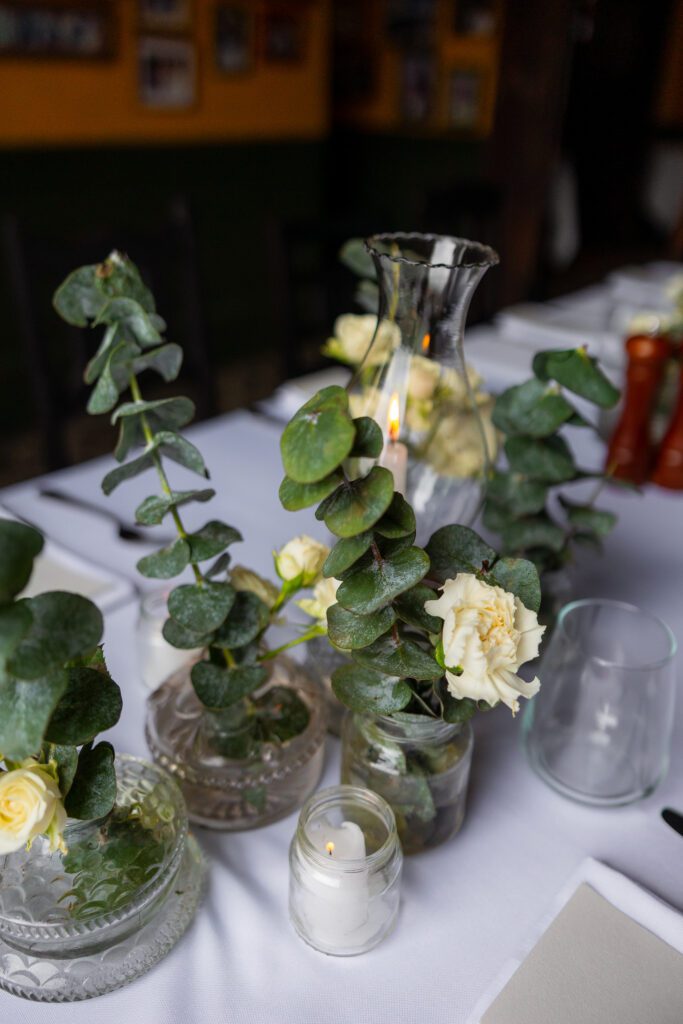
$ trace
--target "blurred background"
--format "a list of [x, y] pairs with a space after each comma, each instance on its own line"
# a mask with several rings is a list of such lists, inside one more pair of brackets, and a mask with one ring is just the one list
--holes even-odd
[[184, 390], [196, 399], [200, 417], [254, 403], [284, 380], [323, 365], [320, 349], [337, 314], [353, 309], [354, 278], [337, 260], [340, 246], [347, 237], [394, 229], [455, 233], [490, 243], [501, 253], [501, 266], [487, 276], [469, 320], [474, 324], [521, 300], [543, 301], [590, 284], [624, 264], [683, 259], [683, 0], [190, 0], [0, 0], [0, 428], [0, 485], [112, 450], [108, 417], [86, 418], [81, 371], [96, 342], [94, 334], [66, 330], [51, 309], [51, 294], [67, 272], [82, 263], [100, 261], [114, 245], [128, 253], [152, 284], [172, 339], [185, 347]]

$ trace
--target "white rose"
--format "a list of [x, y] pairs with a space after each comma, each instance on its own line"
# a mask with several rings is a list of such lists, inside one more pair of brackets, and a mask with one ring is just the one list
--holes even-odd
[[327, 609], [336, 603], [336, 593], [341, 581], [333, 578], [326, 578], [319, 581], [313, 589], [313, 598], [303, 599], [296, 602], [299, 607], [318, 622], [320, 626], [327, 627]]
[[0, 855], [18, 850], [42, 833], [48, 833], [51, 848], [65, 850], [62, 833], [67, 818], [58, 784], [45, 765], [39, 765], [33, 758], [25, 759], [20, 768], [0, 773]]
[[492, 707], [502, 700], [515, 714], [519, 709], [518, 697], [532, 698], [538, 691], [541, 684], [537, 678], [527, 683], [516, 674], [522, 664], [536, 657], [545, 627], [538, 624], [537, 615], [525, 607], [519, 599], [501, 588], [484, 583], [471, 574], [459, 573], [456, 578], [445, 581], [441, 598], [425, 602], [425, 611], [443, 619], [442, 641], [446, 665], [452, 669], [461, 668], [460, 676], [449, 670], [445, 673], [449, 692], [458, 699], [467, 698], [486, 701]]
[[230, 582], [236, 591], [249, 591], [257, 595], [268, 608], [272, 609], [279, 595], [278, 588], [269, 580], [262, 577], [244, 566], [235, 565], [230, 572]]
[[[369, 366], [377, 365], [383, 362], [391, 351], [400, 344], [400, 331], [395, 323], [383, 320], [377, 328], [377, 317], [371, 314], [344, 314], [337, 318], [334, 325], [334, 337], [328, 340], [324, 350], [326, 354], [352, 365], [358, 365], [369, 355], [364, 365]], [[376, 337], [369, 352], [370, 344], [377, 329]]]
[[408, 379], [407, 390], [409, 399], [413, 399], [418, 401], [431, 399], [438, 383], [442, 368], [440, 363], [416, 354], [411, 360]]
[[276, 570], [281, 579], [285, 581], [291, 581], [302, 575], [302, 586], [308, 586], [314, 583], [319, 576], [324, 562], [328, 555], [330, 550], [326, 545], [316, 541], [308, 536], [302, 535], [291, 540], [280, 549], [275, 555], [275, 562]]

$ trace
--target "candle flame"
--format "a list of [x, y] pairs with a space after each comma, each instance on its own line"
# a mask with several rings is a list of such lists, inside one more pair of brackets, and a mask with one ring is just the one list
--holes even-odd
[[395, 442], [398, 440], [400, 431], [400, 409], [398, 392], [394, 392], [389, 403], [388, 418], [388, 434], [391, 442]]
[[334, 842], [330, 841], [326, 843], [326, 849], [327, 853], [331, 856], [335, 848], [335, 846]]
[[423, 352], [427, 352], [429, 350], [430, 342], [430, 334], [426, 333], [423, 338], [422, 343], [422, 348]]

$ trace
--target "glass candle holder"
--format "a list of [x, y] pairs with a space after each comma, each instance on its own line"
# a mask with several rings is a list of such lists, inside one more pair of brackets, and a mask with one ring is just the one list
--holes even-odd
[[312, 796], [303, 807], [290, 849], [290, 884], [289, 897], [290, 917], [299, 936], [312, 947], [329, 955], [350, 956], [367, 952], [383, 940], [393, 927], [399, 907], [402, 855], [393, 812], [388, 804], [375, 793], [353, 786], [341, 785], [320, 791]]
[[165, 589], [144, 595], [140, 602], [140, 609], [136, 632], [136, 637], [140, 675], [145, 689], [153, 691], [181, 667], [199, 656], [202, 650], [183, 650], [174, 647], [165, 640], [162, 632], [164, 623], [168, 617], [167, 602], [169, 591]]
[[655, 616], [632, 605], [610, 600], [593, 599], [570, 602], [561, 612], [538, 673], [543, 682], [539, 695], [528, 704], [523, 723], [524, 744], [532, 768], [551, 786], [564, 795], [588, 804], [606, 806], [630, 803], [652, 792], [667, 770], [672, 727], [675, 690], [674, 656], [677, 642], [668, 627]]

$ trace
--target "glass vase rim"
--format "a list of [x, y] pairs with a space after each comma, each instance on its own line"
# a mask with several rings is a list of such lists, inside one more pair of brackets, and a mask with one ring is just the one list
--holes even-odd
[[352, 858], [342, 861], [333, 861], [335, 871], [343, 875], [356, 874], [362, 871], [370, 871], [384, 864], [400, 847], [395, 816], [392, 808], [383, 797], [371, 790], [362, 787], [341, 783], [315, 792], [305, 801], [300, 812], [295, 837], [302, 851], [318, 866], [329, 870], [331, 863], [329, 857], [317, 850], [309, 838], [306, 825], [314, 810], [326, 804], [333, 806], [339, 802], [348, 802], [352, 799], [373, 811], [380, 817], [387, 830], [387, 835], [376, 851], [361, 858]]
[[447, 722], [441, 718], [432, 718], [426, 715], [421, 716], [421, 721], [409, 721], [398, 719], [389, 714], [375, 714], [370, 712], [365, 714], [381, 726], [387, 724], [399, 728], [414, 729], [421, 732], [424, 736], [435, 735], [455, 735], [460, 732], [473, 733], [471, 719], [460, 722]]
[[[490, 246], [484, 243], [458, 236], [434, 233], [406, 232], [382, 232], [373, 234], [364, 240], [365, 249], [373, 257], [393, 263], [422, 268], [454, 270], [461, 269], [488, 268], [499, 264], [500, 258], [497, 252]], [[376, 247], [379, 242], [393, 242], [405, 244], [409, 239], [434, 242], [445, 239], [465, 246], [481, 255], [481, 259], [462, 262], [431, 262], [427, 260], [416, 260], [406, 256], [382, 252]]]
[[585, 607], [604, 606], [637, 615], [648, 619], [659, 627], [668, 645], [668, 651], [663, 657], [636, 665], [624, 664], [609, 658], [602, 657], [598, 655], [590, 655], [592, 660], [602, 665], [628, 672], [637, 672], [650, 671], [661, 668], [670, 663], [677, 653], [678, 643], [676, 636], [668, 625], [655, 613], [631, 603], [609, 598], [594, 598], [590, 597], [572, 601], [563, 606], [558, 615], [555, 626], [555, 636], [562, 634], [563, 638], [569, 640], [566, 627], [566, 621], [572, 612]]

